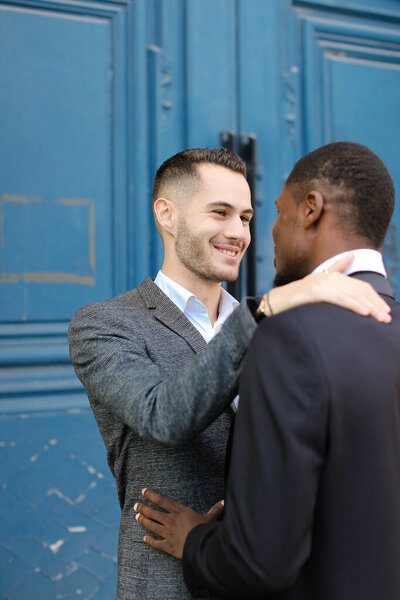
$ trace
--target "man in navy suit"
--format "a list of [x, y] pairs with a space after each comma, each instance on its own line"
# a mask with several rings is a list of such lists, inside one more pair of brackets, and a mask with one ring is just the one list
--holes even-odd
[[136, 507], [139, 522], [163, 540], [145, 536], [146, 543], [182, 559], [185, 582], [194, 595], [204, 595], [209, 591], [221, 598], [270, 598], [276, 600], [397, 600], [400, 596], [400, 307], [387, 280], [381, 254], [384, 238], [395, 206], [393, 181], [381, 160], [365, 146], [340, 141], [315, 150], [296, 163], [276, 203], [278, 216], [272, 232], [275, 245], [276, 285], [281, 285], [316, 270], [323, 271], [344, 252], [355, 252], [350, 274], [371, 283], [391, 307], [392, 321], [388, 326], [325, 303], [303, 306], [264, 319], [254, 335], [242, 370], [239, 409], [236, 419], [223, 518], [217, 508], [204, 517], [147, 489], [143, 496], [168, 512], [161, 513], [140, 503]]

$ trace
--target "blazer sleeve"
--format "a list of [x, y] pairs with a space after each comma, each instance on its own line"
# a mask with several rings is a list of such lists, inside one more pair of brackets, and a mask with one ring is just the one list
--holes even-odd
[[183, 557], [183, 567], [185, 582], [193, 595], [202, 595], [205, 589], [222, 598], [262, 598], [288, 588], [295, 580], [310, 553], [313, 518], [319, 478], [324, 459], [328, 411], [328, 388], [318, 353], [309, 339], [299, 317], [302, 309], [296, 309], [264, 321], [255, 333], [245, 360], [241, 378], [239, 408], [236, 418], [224, 518], [219, 522], [194, 528], [186, 540]]
[[69, 329], [70, 354], [77, 374], [87, 390], [88, 396], [110, 410], [143, 438], [172, 446], [177, 446], [186, 443], [211, 424], [227, 407], [237, 392], [238, 381], [243, 359], [256, 324], [247, 304], [245, 300], [226, 321], [220, 332], [206, 347], [203, 352], [196, 354], [173, 374], [166, 376], [151, 358], [148, 351], [144, 332], [138, 326], [133, 333], [127, 330], [127, 317], [125, 312], [105, 303], [97, 303], [85, 306], [73, 317]]

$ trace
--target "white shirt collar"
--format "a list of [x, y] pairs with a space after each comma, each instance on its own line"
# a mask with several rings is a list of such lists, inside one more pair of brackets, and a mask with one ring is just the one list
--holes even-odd
[[169, 297], [171, 301], [175, 303], [178, 308], [184, 313], [187, 305], [191, 298], [196, 298], [193, 294], [182, 286], [177, 283], [167, 276], [160, 270], [157, 274], [155, 281], [156, 285]]
[[158, 286], [176, 305], [187, 317], [198, 330], [207, 342], [218, 333], [227, 318], [240, 303], [221, 287], [221, 293], [219, 305], [219, 312], [217, 321], [212, 326], [208, 316], [207, 310], [203, 303], [198, 300], [191, 292], [168, 277], [160, 270], [155, 278], [155, 282]]
[[[367, 271], [377, 272], [387, 278], [386, 270], [383, 261], [382, 254], [376, 250], [370, 249], [357, 249], [351, 251], [354, 255], [354, 260], [347, 269], [344, 274], [349, 275], [356, 272]], [[345, 256], [349, 251], [345, 251], [328, 259], [314, 269], [313, 273], [320, 272], [329, 267], [338, 260]]]

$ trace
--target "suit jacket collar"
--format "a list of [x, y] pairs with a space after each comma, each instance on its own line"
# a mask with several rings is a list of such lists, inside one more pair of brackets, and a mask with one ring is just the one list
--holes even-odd
[[380, 294], [387, 296], [395, 300], [395, 296], [392, 288], [388, 280], [380, 274], [375, 272], [369, 271], [359, 271], [361, 272], [356, 272], [350, 275], [367, 282]]
[[194, 351], [197, 353], [203, 350], [206, 346], [206, 342], [199, 332], [183, 313], [155, 283], [151, 277], [147, 277], [140, 285], [138, 289], [148, 309], [153, 311], [153, 316], [170, 329], [187, 341]]

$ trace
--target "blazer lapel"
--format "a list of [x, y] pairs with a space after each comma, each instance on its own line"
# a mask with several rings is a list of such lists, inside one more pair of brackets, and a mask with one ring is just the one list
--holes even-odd
[[203, 350], [207, 343], [198, 331], [187, 318], [184, 314], [168, 297], [154, 282], [153, 278], [147, 277], [139, 287], [140, 292], [147, 308], [153, 312], [153, 316], [167, 327], [186, 340], [193, 350], [197, 353]]
[[395, 300], [395, 296], [392, 288], [388, 280], [384, 277], [378, 273], [374, 272], [366, 271], [359, 271], [350, 275], [367, 282], [380, 294], [387, 296]]

